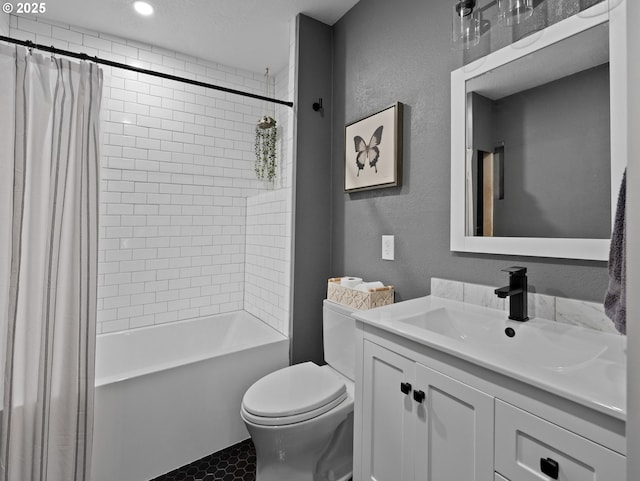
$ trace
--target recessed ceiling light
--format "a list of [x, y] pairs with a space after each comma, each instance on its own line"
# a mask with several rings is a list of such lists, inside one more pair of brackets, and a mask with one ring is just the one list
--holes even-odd
[[133, 6], [137, 13], [144, 16], [148, 16], [152, 15], [154, 11], [153, 7], [149, 3], [142, 1], [137, 1], [133, 3]]

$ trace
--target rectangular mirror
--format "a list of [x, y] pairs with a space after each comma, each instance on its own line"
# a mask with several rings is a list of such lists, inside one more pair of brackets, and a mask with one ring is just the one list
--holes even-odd
[[608, 8], [608, 1], [558, 23], [452, 72], [452, 109], [451, 250], [518, 255], [606, 260], [619, 183], [624, 169], [624, 156], [620, 155], [624, 132], [617, 126], [625, 104], [615, 93], [620, 87], [622, 65], [613, 47], [620, 43], [616, 18]]

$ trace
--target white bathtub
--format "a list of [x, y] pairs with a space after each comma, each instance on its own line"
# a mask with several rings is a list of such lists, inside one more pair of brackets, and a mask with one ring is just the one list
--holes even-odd
[[244, 310], [233, 313], [97, 336], [96, 354], [96, 386], [92, 481], [145, 481], [250, 437], [239, 415], [241, 399], [246, 389], [265, 374], [288, 365], [288, 339]]

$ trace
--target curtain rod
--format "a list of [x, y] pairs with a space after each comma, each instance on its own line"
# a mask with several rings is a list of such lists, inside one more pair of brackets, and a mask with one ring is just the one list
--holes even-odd
[[53, 54], [66, 56], [114, 67], [132, 71], [161, 78], [180, 82], [225, 92], [287, 106], [293, 108], [293, 102], [268, 97], [208, 83], [137, 67], [100, 58], [83, 53], [78, 53], [40, 44], [27, 40], [22, 40], [0, 35], [0, 41], [21, 45], [30, 48], [45, 51]]

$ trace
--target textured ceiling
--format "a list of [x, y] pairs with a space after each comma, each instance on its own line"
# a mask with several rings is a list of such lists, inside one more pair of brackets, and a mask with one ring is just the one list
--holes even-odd
[[277, 72], [287, 64], [289, 53], [289, 21], [299, 13], [304, 13], [331, 26], [355, 4], [358, 0], [147, 0], [156, 8], [153, 17], [142, 17], [134, 13], [132, 7], [133, 0], [53, 0], [46, 3], [47, 13], [41, 14], [44, 18], [158, 46], [227, 65], [262, 73], [268, 66], [272, 72]]

